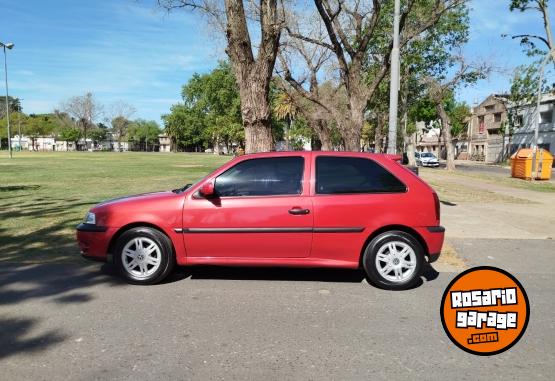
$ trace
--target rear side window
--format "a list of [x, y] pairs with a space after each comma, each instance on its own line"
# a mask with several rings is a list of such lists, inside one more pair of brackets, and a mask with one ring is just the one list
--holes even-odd
[[254, 196], [293, 195], [302, 193], [302, 183], [304, 164], [304, 158], [296, 156], [292, 157], [281, 157], [254, 159], [244, 161], [231, 168], [216, 178], [215, 187], [216, 194], [221, 197]]
[[372, 160], [363, 158], [346, 157], [321, 156], [316, 158], [316, 193], [321, 194], [342, 194], [365, 193], [385, 193], [406, 192], [406, 187], [402, 182], [381, 166]]

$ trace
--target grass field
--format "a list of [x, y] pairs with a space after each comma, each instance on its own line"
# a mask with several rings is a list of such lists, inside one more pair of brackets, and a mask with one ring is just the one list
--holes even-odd
[[16, 153], [11, 161], [3, 151], [0, 160], [0, 261], [19, 262], [81, 261], [74, 237], [76, 227], [90, 207], [103, 200], [120, 196], [154, 191], [174, 189], [195, 181], [227, 161], [230, 157], [205, 154], [112, 153], [69, 152], [57, 153]]
[[[35, 263], [39, 262], [82, 261], [74, 238], [76, 225], [81, 221], [89, 208], [100, 201], [120, 196], [156, 191], [174, 189], [196, 180], [228, 161], [230, 157], [207, 154], [112, 153], [67, 152], [53, 153], [16, 153], [11, 161], [4, 152], [0, 152], [0, 261]], [[522, 204], [531, 202], [520, 198], [500, 194], [474, 187], [475, 179], [460, 182], [461, 174], [439, 170], [425, 169], [421, 174], [438, 192], [442, 201], [482, 203], [487, 202]], [[537, 190], [545, 192], [553, 184], [548, 184]], [[498, 181], [485, 178], [482, 182]], [[512, 182], [508, 181], [501, 184], [510, 186]]]

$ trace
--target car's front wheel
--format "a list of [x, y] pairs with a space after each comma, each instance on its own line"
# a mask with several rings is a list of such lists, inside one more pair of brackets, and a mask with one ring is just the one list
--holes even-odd
[[422, 268], [424, 255], [422, 247], [418, 241], [411, 235], [402, 231], [389, 231], [381, 234], [374, 238], [367, 246], [363, 255], [362, 263], [370, 282], [381, 288], [395, 290], [399, 290], [411, 288], [417, 285], [420, 280], [420, 276]]
[[137, 227], [126, 231], [118, 238], [114, 255], [116, 264], [120, 272], [127, 281], [134, 284], [154, 284], [160, 282], [170, 274], [174, 266], [174, 259], [173, 250], [171, 242], [167, 236], [158, 230], [148, 227]]

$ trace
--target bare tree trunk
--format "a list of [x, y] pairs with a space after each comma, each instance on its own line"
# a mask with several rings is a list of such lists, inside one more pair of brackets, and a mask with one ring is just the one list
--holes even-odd
[[377, 120], [375, 134], [375, 143], [374, 152], [379, 153], [381, 153], [383, 148], [382, 146], [383, 142], [383, 127], [385, 123], [385, 117], [383, 114], [379, 113], [377, 116]]
[[244, 128], [245, 128], [245, 153], [267, 152], [273, 150], [273, 140], [271, 132], [270, 107], [268, 99], [268, 92], [263, 88], [265, 87], [260, 78], [252, 78], [246, 86], [240, 86], [241, 106], [241, 110]]
[[442, 126], [441, 132], [443, 133], [446, 151], [446, 168], [449, 172], [455, 170], [455, 155], [454, 148], [452, 140], [451, 128], [451, 124], [450, 119], [443, 106], [442, 102], [436, 102], [436, 109], [440, 118]]
[[87, 122], [85, 122], [83, 123], [84, 137], [85, 151], [89, 150], [88, 149], [87, 142]]
[[273, 150], [273, 141], [271, 131], [269, 92], [269, 86], [275, 64], [281, 31], [280, 21], [278, 16], [276, 0], [260, 0], [260, 9], [261, 40], [256, 59], [254, 57], [244, 8], [242, 0], [225, 0], [227, 20], [226, 32], [228, 44], [227, 51], [235, 73], [241, 97], [241, 110], [245, 132], [245, 150], [247, 154], [251, 153], [269, 151]]
[[312, 130], [316, 132], [321, 143], [321, 147], [320, 150], [325, 151], [331, 151], [333, 148], [331, 137], [331, 132], [326, 124], [326, 122], [322, 120], [309, 120], [309, 124]]
[[349, 151], [360, 152], [360, 146], [361, 132], [351, 120], [341, 131], [341, 135], [343, 139], [344, 145], [344, 150]]
[[348, 121], [341, 126], [340, 132], [345, 144], [345, 150], [359, 152], [360, 148], [362, 129], [364, 122], [364, 112], [366, 104], [366, 98], [352, 94], [350, 100], [350, 117]]
[[416, 133], [408, 134], [407, 129], [407, 114], [405, 111], [403, 118], [404, 123], [403, 134], [403, 138], [405, 145], [405, 152], [407, 156], [408, 161], [408, 165], [412, 166], [416, 166], [415, 155], [415, 143], [416, 139], [415, 134]]

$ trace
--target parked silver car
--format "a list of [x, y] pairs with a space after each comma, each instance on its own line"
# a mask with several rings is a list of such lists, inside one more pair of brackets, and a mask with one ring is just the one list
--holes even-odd
[[439, 166], [439, 162], [437, 157], [432, 153], [428, 152], [417, 152], [415, 153], [416, 165], [418, 166], [431, 167], [437, 167]]

